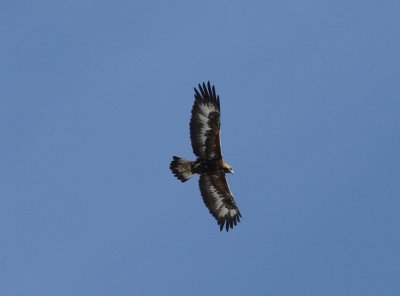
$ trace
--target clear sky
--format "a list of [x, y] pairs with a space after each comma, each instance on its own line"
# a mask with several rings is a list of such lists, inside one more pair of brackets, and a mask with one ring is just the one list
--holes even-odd
[[[0, 295], [52, 295], [304, 295], [308, 296], [369, 295], [400, 295], [400, 152], [400, 4], [399, 0], [319, 1], [278, 0], [268, 1], [211, 0], [197, 1], [6, 1], [0, 1], [0, 266]], [[236, 172], [227, 178], [242, 213], [242, 221], [233, 231], [221, 232], [200, 198], [197, 177], [184, 184], [174, 178], [168, 168], [172, 155], [193, 159], [188, 126], [193, 99], [193, 87], [208, 79], [214, 84], [221, 99], [222, 115], [222, 145], [224, 157]]]

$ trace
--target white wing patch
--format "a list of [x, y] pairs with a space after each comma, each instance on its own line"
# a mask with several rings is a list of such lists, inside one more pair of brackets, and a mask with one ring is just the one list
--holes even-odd
[[227, 208], [222, 208], [222, 210], [221, 208], [218, 216], [221, 217], [225, 217], [229, 211]]
[[214, 105], [205, 103], [199, 103], [198, 105], [201, 112], [200, 114], [208, 118], [209, 114], [212, 112], [218, 111], [219, 112], [215, 107]]
[[194, 116], [193, 120], [196, 122], [198, 129], [198, 134], [197, 132], [195, 136], [198, 144], [197, 146], [201, 155], [205, 154], [206, 147], [205, 145], [207, 137], [206, 135], [210, 128], [208, 125], [208, 122], [210, 113], [215, 112], [219, 112], [215, 106], [211, 104], [209, 104], [205, 102], [200, 102], [197, 104], [198, 110], [199, 111], [192, 115]]

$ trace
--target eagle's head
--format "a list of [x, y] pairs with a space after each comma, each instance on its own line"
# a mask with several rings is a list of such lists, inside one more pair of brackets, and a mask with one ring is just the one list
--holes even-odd
[[225, 173], [229, 173], [233, 174], [234, 172], [233, 168], [228, 164], [224, 162], [222, 166], [223, 169]]

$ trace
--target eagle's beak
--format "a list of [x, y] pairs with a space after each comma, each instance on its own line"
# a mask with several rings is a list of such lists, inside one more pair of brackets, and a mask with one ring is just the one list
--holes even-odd
[[231, 174], [234, 174], [234, 170], [232, 169], [230, 169]]

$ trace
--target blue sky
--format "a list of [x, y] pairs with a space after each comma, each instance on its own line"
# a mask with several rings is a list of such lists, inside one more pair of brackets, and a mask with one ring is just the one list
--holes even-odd
[[[1, 1], [0, 6], [0, 135], [1, 139], [0, 170], [0, 295], [200, 295], [400, 295], [400, 243], [399, 232], [400, 184], [400, 1], [227, 1], [81, 1]], [[193, 99], [193, 87], [207, 79], [214, 83], [221, 99], [222, 115], [222, 142], [224, 158], [236, 171], [228, 180], [243, 215], [242, 222], [229, 233], [221, 232], [200, 198], [197, 178], [181, 185], [168, 170], [172, 154], [192, 159], [188, 125]]]

